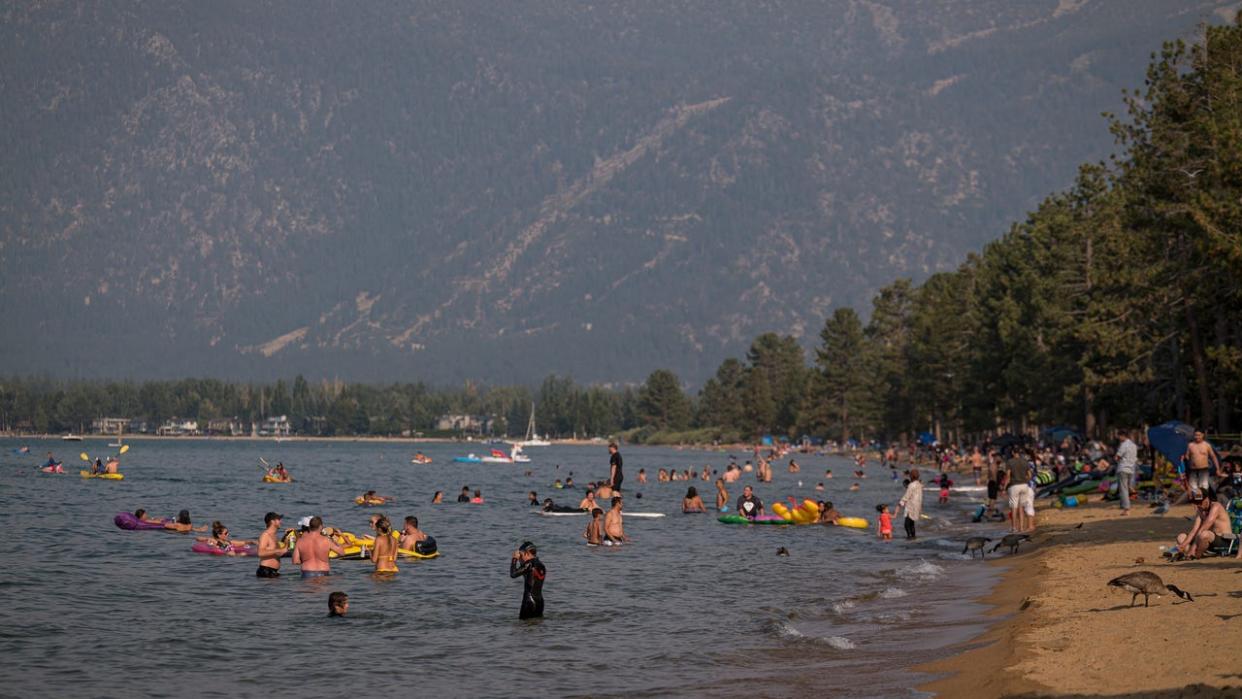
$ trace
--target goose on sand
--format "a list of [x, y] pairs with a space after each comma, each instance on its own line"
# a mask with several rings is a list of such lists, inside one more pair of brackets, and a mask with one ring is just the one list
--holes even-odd
[[1171, 584], [1166, 585], [1158, 575], [1148, 571], [1139, 571], [1120, 576], [1109, 581], [1106, 585], [1132, 592], [1132, 601], [1130, 607], [1134, 606], [1138, 594], [1143, 594], [1145, 598], [1145, 607], [1148, 605], [1150, 595], [1163, 596], [1167, 590], [1188, 601], [1193, 602], [1193, 596]]

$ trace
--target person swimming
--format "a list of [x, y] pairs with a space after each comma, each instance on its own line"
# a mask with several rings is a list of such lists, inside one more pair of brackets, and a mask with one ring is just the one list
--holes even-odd
[[330, 594], [328, 599], [329, 617], [342, 617], [346, 616], [349, 606], [349, 599], [347, 594], [341, 591], [335, 591]]
[[695, 487], [690, 486], [683, 500], [682, 507], [683, 513], [701, 513], [706, 512], [706, 508]]
[[553, 513], [578, 513], [582, 511], [581, 509], [562, 505], [556, 505], [551, 498], [546, 498], [543, 502], [541, 510], [542, 512]]
[[189, 510], [182, 509], [178, 514], [176, 518], [172, 521], [164, 522], [163, 525], [165, 530], [172, 531], [179, 533], [188, 533], [194, 531], [207, 531], [207, 526], [194, 528], [191, 522]]

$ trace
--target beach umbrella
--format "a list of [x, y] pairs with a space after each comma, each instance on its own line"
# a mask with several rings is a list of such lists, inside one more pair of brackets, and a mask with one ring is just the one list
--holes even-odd
[[1148, 443], [1172, 464], [1180, 466], [1182, 458], [1186, 452], [1187, 446], [1193, 438], [1194, 428], [1188, 424], [1178, 421], [1170, 421], [1148, 429]]

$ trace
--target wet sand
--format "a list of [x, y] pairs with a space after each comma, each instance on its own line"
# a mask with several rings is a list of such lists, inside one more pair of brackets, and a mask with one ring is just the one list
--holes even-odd
[[[984, 636], [964, 646], [961, 653], [917, 669], [942, 676], [920, 688], [945, 697], [1076, 697], [1081, 696], [1242, 697], [1242, 561], [1232, 557], [1166, 564], [1158, 547], [1171, 544], [1178, 532], [1190, 528], [1191, 505], [1177, 506], [1163, 517], [1153, 516], [1146, 503], [1137, 503], [1130, 516], [1121, 517], [1116, 503], [1093, 502], [1083, 507], [1057, 510], [1040, 502], [1038, 534], [1015, 557], [1000, 556], [991, 564], [1007, 568], [994, 592], [982, 601], [992, 606], [997, 622]], [[1146, 569], [1193, 595], [1193, 604], [1172, 595], [1151, 599], [1151, 607], [1130, 606], [1130, 594], [1105, 584], [1115, 576]]]

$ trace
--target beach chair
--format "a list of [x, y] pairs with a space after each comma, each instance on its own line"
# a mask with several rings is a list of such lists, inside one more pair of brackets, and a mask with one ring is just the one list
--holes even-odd
[[1227, 557], [1236, 555], [1239, 547], [1239, 542], [1242, 537], [1242, 497], [1233, 499], [1229, 502], [1226, 509], [1231, 525], [1231, 535], [1223, 535], [1209, 549], [1208, 553]]

